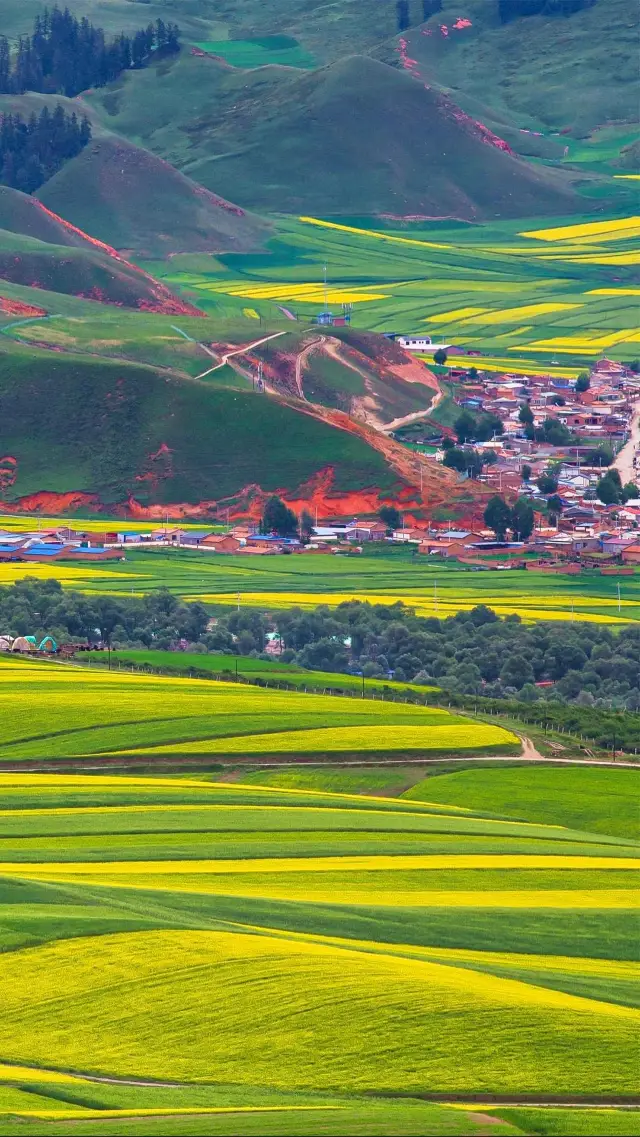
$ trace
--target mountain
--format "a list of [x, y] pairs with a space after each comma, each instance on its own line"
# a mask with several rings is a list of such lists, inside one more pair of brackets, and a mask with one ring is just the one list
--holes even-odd
[[321, 215], [420, 214], [426, 216], [456, 216], [469, 219], [568, 213], [584, 207], [565, 175], [523, 162], [492, 143], [442, 95], [425, 87], [405, 72], [365, 56], [349, 57], [313, 72], [271, 66], [243, 72], [210, 59], [183, 54], [173, 64], [162, 63], [162, 76], [154, 66], [122, 77], [116, 90], [96, 90], [87, 101], [111, 127], [160, 154], [195, 179], [249, 209], [285, 213], [312, 212]]
[[66, 219], [100, 239], [148, 258], [167, 256], [174, 252], [218, 252], [245, 251], [259, 245], [268, 232], [268, 225], [188, 178], [160, 158], [120, 138], [99, 134], [79, 155], [70, 161], [38, 191], [38, 199], [51, 210], [63, 212]]

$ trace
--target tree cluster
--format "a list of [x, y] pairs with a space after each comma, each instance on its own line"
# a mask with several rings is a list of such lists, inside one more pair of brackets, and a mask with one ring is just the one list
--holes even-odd
[[620, 475], [617, 469], [610, 468], [604, 476], [598, 481], [596, 489], [598, 499], [606, 505], [623, 504], [627, 501], [636, 498], [640, 495], [640, 491], [635, 483], [631, 482], [622, 485]]
[[[545, 699], [550, 704], [640, 710], [640, 626], [634, 625], [615, 633], [598, 624], [541, 622], [527, 627], [516, 614], [502, 619], [483, 605], [443, 620], [419, 617], [401, 603], [386, 605], [349, 601], [332, 610], [323, 604], [310, 611], [294, 608], [275, 613], [269, 622], [263, 614], [252, 609], [230, 610], [208, 631], [209, 616], [202, 603], [183, 603], [163, 588], [143, 598], [90, 597], [62, 589], [60, 582], [27, 577], [10, 587], [0, 589], [0, 634], [52, 636], [59, 642], [86, 642], [121, 647], [171, 649], [187, 645], [191, 651], [257, 656], [263, 654], [267, 632], [274, 627], [284, 640], [283, 661], [325, 671], [361, 673], [366, 677], [388, 677], [442, 688], [452, 693], [496, 698], [515, 697], [529, 704]], [[552, 687], [539, 689], [535, 683], [551, 680]]]
[[[640, 709], [640, 627], [632, 626], [614, 634], [604, 626], [584, 623], [562, 624], [541, 622], [531, 626], [524, 625], [516, 614], [500, 620], [492, 610], [482, 606], [443, 620], [417, 617], [400, 603], [388, 606], [349, 601], [332, 610], [323, 605], [310, 612], [293, 608], [274, 615], [274, 622], [285, 643], [284, 659], [312, 668], [331, 671], [360, 670], [367, 676], [385, 678], [391, 671], [395, 679], [439, 686], [451, 691], [497, 697], [516, 695], [530, 702], [543, 697], [560, 703]], [[545, 679], [554, 685], [540, 690], [534, 684]], [[234, 612], [232, 620], [244, 614]]]
[[468, 410], [464, 410], [455, 421], [454, 426], [459, 443], [472, 441], [479, 442], [488, 441], [497, 435], [502, 435], [504, 431], [504, 425], [501, 419], [493, 413], [485, 412], [477, 416]]
[[52, 114], [45, 105], [37, 117], [34, 112], [26, 121], [20, 114], [0, 114], [0, 183], [30, 194], [52, 177], [66, 162], [77, 155], [91, 139], [91, 126], [86, 116], [79, 120], [75, 112], [67, 114], [59, 103]]
[[302, 511], [300, 518], [276, 495], [272, 495], [266, 502], [260, 526], [260, 531], [263, 535], [278, 536], [282, 538], [299, 538], [304, 543], [308, 542], [314, 526], [313, 518], [306, 510]]
[[485, 465], [492, 465], [498, 460], [495, 451], [491, 450], [480, 452], [471, 447], [466, 446], [462, 448], [456, 447], [447, 448], [442, 464], [461, 473], [466, 473], [468, 477], [475, 479], [479, 477]]
[[519, 498], [511, 509], [501, 495], [494, 495], [489, 501], [483, 515], [485, 524], [494, 531], [497, 541], [505, 541], [508, 530], [512, 531], [514, 540], [521, 541], [526, 541], [533, 531], [535, 522], [535, 516], [531, 504], [527, 498]]
[[72, 97], [91, 87], [101, 87], [114, 80], [124, 69], [146, 67], [155, 52], [170, 54], [180, 50], [178, 25], [160, 19], [130, 35], [122, 34], [108, 39], [103, 30], [91, 24], [87, 18], [78, 19], [66, 9], [55, 7], [35, 17], [32, 34], [20, 37], [14, 54], [6, 37], [0, 35], [0, 93], [19, 93], [35, 91]]
[[166, 590], [160, 590], [143, 598], [122, 599], [105, 596], [88, 597], [79, 593], [64, 590], [56, 579], [43, 580], [27, 576], [9, 588], [0, 589], [0, 634], [13, 636], [34, 635], [38, 641], [46, 635], [52, 635], [57, 642], [81, 642], [129, 645], [169, 649], [181, 640], [197, 641], [205, 634], [209, 616], [201, 603], [182, 603]]

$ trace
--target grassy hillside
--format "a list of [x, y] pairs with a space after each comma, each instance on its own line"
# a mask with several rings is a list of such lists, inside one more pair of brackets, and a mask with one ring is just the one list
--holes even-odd
[[0, 186], [0, 229], [23, 235], [53, 245], [86, 248], [92, 248], [91, 241], [82, 233], [65, 224], [63, 220], [44, 208], [36, 198], [6, 186]]
[[63, 213], [66, 219], [95, 236], [121, 249], [133, 249], [140, 255], [162, 257], [174, 252], [200, 251], [205, 252], [240, 251], [257, 246], [267, 231], [267, 226], [217, 195], [206, 190], [155, 156], [122, 140], [111, 137], [97, 137], [38, 191], [38, 197], [49, 209]]
[[124, 307], [180, 313], [196, 313], [196, 309], [176, 299], [165, 285], [161, 285], [150, 276], [129, 263], [95, 247], [87, 239], [78, 247], [49, 244], [34, 238], [0, 229], [0, 280], [32, 289], [34, 302], [38, 304], [38, 291], [82, 297]]
[[563, 175], [525, 164], [486, 142], [467, 123], [460, 123], [446, 101], [403, 72], [366, 57], [350, 57], [314, 72], [266, 67], [251, 71], [234, 70], [208, 59], [183, 54], [174, 62], [123, 76], [113, 88], [94, 92], [87, 101], [100, 112], [103, 122], [166, 158], [205, 186], [249, 208], [277, 212], [316, 212], [320, 215], [393, 213], [472, 217], [519, 216], [573, 211], [578, 199]]
[[79, 356], [62, 356], [18, 346], [5, 339], [0, 346], [0, 413], [3, 424], [3, 447], [18, 460], [16, 481], [3, 494], [8, 501], [46, 490], [58, 494], [80, 491], [106, 502], [122, 502], [130, 495], [142, 502], [195, 503], [223, 498], [253, 484], [267, 491], [298, 487], [327, 466], [334, 470], [334, 490], [392, 486], [398, 482], [381, 455], [360, 438], [294, 410], [269, 397], [167, 375], [152, 368]]
[[152, 760], [172, 754], [190, 755], [196, 763], [228, 753], [239, 758], [263, 755], [359, 752], [449, 752], [457, 750], [518, 753], [520, 741], [504, 728], [479, 722], [441, 709], [315, 694], [272, 690], [230, 682], [203, 682], [196, 680], [13, 661], [0, 660], [3, 716], [10, 702], [24, 710], [12, 728], [4, 723], [0, 760], [39, 758], [45, 750], [49, 758], [81, 757], [86, 754], [109, 753]]
[[[0, 858], [4, 907], [0, 959], [1, 1024], [0, 1111], [20, 1116], [20, 1123], [3, 1118], [1, 1131], [71, 1132], [73, 1127], [104, 1133], [279, 1133], [403, 1135], [487, 1133], [492, 1095], [627, 1099], [635, 1088], [635, 1038], [637, 1031], [637, 943], [631, 914], [638, 847], [628, 840], [540, 820], [533, 824], [468, 806], [209, 779], [59, 773], [0, 773]], [[607, 799], [625, 791], [619, 770], [600, 772]], [[447, 1111], [446, 1100], [456, 1093], [463, 1103], [487, 1094], [480, 1116], [470, 1103]], [[126, 680], [93, 675], [84, 712], [98, 697], [95, 687]], [[103, 732], [113, 731], [114, 700], [102, 700]], [[443, 1096], [442, 1107], [401, 1099], [410, 1093]], [[575, 769], [575, 796], [591, 792], [586, 771]], [[55, 705], [41, 707], [43, 730], [56, 729]], [[569, 1116], [553, 1133], [589, 1133]], [[37, 671], [64, 687], [66, 671], [44, 666]], [[181, 704], [197, 685], [184, 680], [173, 683]], [[144, 681], [129, 678], [120, 714]], [[174, 1111], [164, 1121], [138, 1115], [144, 1109]], [[632, 1133], [618, 1118], [612, 1110], [609, 1132]], [[85, 1075], [128, 1080], [130, 1084], [89, 1081]], [[550, 796], [558, 770], [543, 770]], [[516, 1132], [546, 1132], [537, 1108], [538, 1123]], [[52, 735], [41, 741], [41, 753], [53, 752]], [[491, 1045], [476, 1047], [479, 1032], [491, 1037]], [[55, 1115], [44, 1124], [37, 1116], [47, 1108]], [[311, 700], [333, 711], [334, 699]], [[228, 1109], [228, 1125], [212, 1111]], [[251, 1118], [261, 1106], [275, 1112]], [[190, 1128], [196, 1110], [207, 1115]]]
[[[406, 32], [407, 54], [418, 62], [417, 70], [424, 81], [441, 83], [472, 114], [476, 100], [518, 127], [547, 131], [570, 130], [579, 136], [602, 124], [637, 120], [637, 75], [638, 7], [625, 0], [597, 0], [593, 5], [566, 18], [548, 15], [515, 19], [504, 25], [497, 18], [497, 5], [487, 0], [443, 0], [442, 12], [423, 26], [433, 34], [424, 36], [422, 26]], [[452, 25], [461, 18], [471, 20], [471, 26], [455, 30]], [[441, 35], [440, 24], [449, 28], [447, 36]]]

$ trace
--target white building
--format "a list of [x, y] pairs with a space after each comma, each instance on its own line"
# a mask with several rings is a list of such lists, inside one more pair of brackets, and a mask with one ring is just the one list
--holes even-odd
[[430, 336], [397, 336], [396, 341], [399, 345], [407, 350], [411, 351], [432, 353], [438, 350], [448, 350], [454, 345], [442, 343], [434, 343]]

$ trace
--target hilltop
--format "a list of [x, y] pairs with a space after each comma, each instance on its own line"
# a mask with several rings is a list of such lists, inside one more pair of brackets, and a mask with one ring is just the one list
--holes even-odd
[[[86, 101], [100, 116], [100, 121], [167, 159], [202, 184], [247, 208], [266, 212], [373, 215], [383, 213], [457, 216], [472, 219], [572, 212], [583, 205], [564, 174], [530, 165], [494, 145], [442, 95], [427, 88], [404, 71], [365, 56], [348, 57], [312, 72], [274, 66], [240, 72], [214, 60], [181, 54], [177, 60], [162, 65], [123, 75], [115, 86], [93, 92]], [[84, 160], [83, 154], [66, 168]]]
[[[86, 234], [117, 248], [144, 257], [166, 257], [175, 252], [238, 252], [260, 247], [269, 232], [269, 224], [192, 180], [158, 156], [104, 129], [92, 115], [93, 137], [89, 144], [40, 187], [31, 199], [83, 231], [80, 240], [60, 231], [59, 218], [54, 226], [47, 225], [35, 206], [28, 206], [23, 193], [17, 197], [0, 185], [0, 225], [50, 242], [62, 234], [61, 244], [85, 244]], [[45, 105], [52, 110], [60, 103], [68, 113], [83, 111], [78, 99], [29, 93], [21, 95], [0, 95], [0, 113], [19, 113], [26, 119]]]

